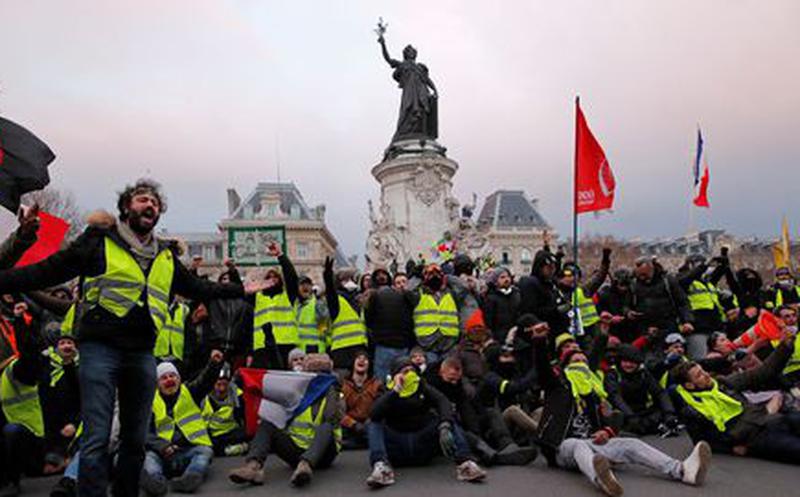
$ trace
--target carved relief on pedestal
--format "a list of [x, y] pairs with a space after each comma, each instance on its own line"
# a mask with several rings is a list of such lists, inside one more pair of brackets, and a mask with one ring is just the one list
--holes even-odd
[[410, 188], [415, 194], [416, 198], [429, 207], [440, 199], [443, 189], [445, 181], [443, 175], [438, 166], [426, 161], [419, 165], [412, 174], [410, 181]]

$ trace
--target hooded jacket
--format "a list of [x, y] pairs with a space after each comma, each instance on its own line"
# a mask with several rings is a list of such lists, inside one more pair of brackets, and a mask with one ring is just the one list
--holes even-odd
[[518, 284], [521, 293], [520, 314], [533, 314], [549, 324], [553, 337], [568, 330], [569, 320], [566, 314], [559, 311], [559, 306], [568, 304], [558, 290], [555, 283], [554, 278], [547, 279], [542, 276], [542, 267], [549, 263], [557, 264], [557, 259], [547, 251], [539, 250], [535, 255], [530, 276], [521, 278]]
[[652, 326], [666, 332], [677, 330], [678, 323], [688, 323], [693, 321], [693, 316], [689, 306], [687, 296], [674, 277], [665, 273], [663, 269], [657, 266], [650, 281], [646, 282], [634, 278], [631, 288], [632, 296], [632, 310], [642, 313], [643, 315], [637, 322], [641, 331], [646, 331], [648, 327]]
[[[90, 217], [89, 227], [68, 247], [33, 265], [0, 272], [0, 293], [34, 290], [54, 286], [77, 277], [95, 277], [105, 273], [105, 237], [109, 237], [123, 249], [129, 250], [129, 246], [117, 232], [116, 219], [109, 213], [97, 213]], [[120, 349], [151, 350], [155, 344], [156, 329], [146, 306], [135, 306], [125, 317], [119, 318], [99, 306], [85, 310], [76, 320], [78, 337], [82, 341], [98, 341]], [[191, 275], [186, 267], [179, 261], [176, 253], [172, 286], [169, 293], [170, 302], [176, 294], [195, 299], [234, 298], [243, 296], [243, 289], [241, 285], [211, 283]], [[177, 252], [177, 245], [159, 240], [159, 245]]]

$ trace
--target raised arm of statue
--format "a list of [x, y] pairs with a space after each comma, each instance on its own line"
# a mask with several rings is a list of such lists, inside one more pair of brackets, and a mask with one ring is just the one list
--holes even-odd
[[397, 67], [400, 63], [399, 61], [391, 58], [388, 52], [383, 36], [381, 36], [377, 39], [381, 46], [383, 56], [386, 61], [392, 68]]

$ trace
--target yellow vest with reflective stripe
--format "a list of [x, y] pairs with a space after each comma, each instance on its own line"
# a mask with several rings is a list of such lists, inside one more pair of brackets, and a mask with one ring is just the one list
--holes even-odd
[[310, 346], [316, 346], [319, 353], [325, 353], [325, 344], [323, 330], [317, 320], [317, 301], [316, 297], [312, 296], [306, 302], [301, 304], [298, 302], [299, 307], [297, 317], [298, 339], [298, 345], [305, 350]]
[[720, 318], [725, 321], [726, 317], [719, 299], [719, 294], [717, 288], [711, 283], [704, 283], [699, 280], [694, 280], [689, 287], [687, 296], [691, 310], [695, 311], [702, 310], [716, 310], [720, 314]]
[[186, 304], [180, 303], [174, 309], [172, 313], [168, 312], [166, 320], [162, 327], [157, 330], [157, 336], [153, 352], [155, 357], [160, 359], [165, 358], [172, 357], [183, 361], [184, 349], [184, 336], [185, 322], [189, 312], [189, 308]]
[[457, 307], [451, 293], [449, 292], [444, 293], [438, 304], [432, 295], [422, 292], [420, 296], [420, 300], [414, 311], [415, 334], [420, 338], [429, 336], [439, 331], [443, 336], [456, 337], [459, 335], [459, 317]]
[[742, 403], [720, 391], [718, 383], [714, 379], [712, 389], [708, 391], [688, 391], [680, 384], [675, 390], [687, 404], [707, 419], [712, 422], [719, 432], [725, 432], [727, 423], [741, 414], [744, 410]]
[[25, 427], [38, 437], [44, 437], [44, 422], [37, 385], [25, 385], [13, 379], [13, 367], [16, 362], [15, 358], [3, 371], [0, 381], [0, 401], [7, 424], [19, 424]]
[[786, 375], [793, 373], [800, 370], [800, 336], [794, 340], [794, 350], [792, 355], [783, 370], [783, 374]]
[[590, 327], [599, 321], [599, 316], [594, 301], [586, 296], [582, 288], [578, 287], [576, 290], [577, 294], [577, 302], [582, 324], [584, 328]]
[[265, 345], [265, 336], [263, 328], [267, 323], [271, 324], [273, 336], [277, 345], [296, 345], [298, 341], [298, 336], [295, 310], [291, 303], [286, 290], [272, 297], [265, 295], [261, 292], [256, 293], [255, 302], [253, 327], [254, 339], [254, 350], [264, 349]]
[[176, 425], [187, 440], [194, 445], [212, 446], [212, 444], [201, 412], [185, 385], [181, 385], [178, 398], [173, 408], [173, 417], [168, 416], [166, 404], [157, 390], [153, 404], [153, 410], [156, 433], [162, 439], [171, 442], [173, 438]]
[[[782, 306], [784, 301], [783, 296], [783, 292], [780, 288], [776, 288], [776, 295], [775, 300], [772, 306], [767, 306], [776, 308]], [[800, 286], [795, 286], [793, 289], [798, 297], [800, 299]]]
[[119, 318], [124, 318], [136, 305], [145, 305], [141, 300], [146, 289], [146, 301], [151, 318], [157, 330], [162, 326], [168, 314], [169, 298], [174, 272], [173, 253], [168, 249], [163, 250], [155, 257], [147, 277], [131, 254], [108, 237], [105, 237], [105, 273], [98, 276], [85, 278], [81, 294], [86, 305], [92, 307], [98, 305]]
[[362, 316], [356, 313], [348, 301], [340, 295], [338, 296], [339, 310], [337, 317], [332, 323], [330, 328], [331, 344], [331, 352], [342, 348], [367, 344], [367, 335]]
[[[294, 443], [303, 450], [307, 450], [313, 441], [317, 427], [321, 424], [327, 400], [327, 398], [323, 398], [315, 417], [313, 415], [313, 404], [293, 419], [287, 428], [287, 430]], [[341, 449], [341, 444], [342, 434], [341, 425], [334, 427], [334, 435], [337, 451]]]
[[[207, 396], [203, 402], [202, 416], [208, 427], [209, 434], [213, 437], [217, 437], [228, 433], [239, 427], [234, 415], [235, 407], [235, 398], [242, 394], [241, 390], [237, 388], [234, 396], [229, 395], [225, 402], [212, 401], [211, 396]], [[217, 406], [216, 411], [214, 406], [215, 402]]]
[[60, 326], [60, 332], [61, 336], [74, 336], [74, 324], [76, 309], [76, 304], [73, 303], [68, 310], [63, 319]]

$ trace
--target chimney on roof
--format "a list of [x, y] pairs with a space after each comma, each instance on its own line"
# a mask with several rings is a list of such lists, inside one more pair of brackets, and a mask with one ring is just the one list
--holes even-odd
[[240, 207], [241, 203], [241, 199], [240, 197], [234, 188], [228, 188], [227, 191], [228, 215], [230, 216]]

